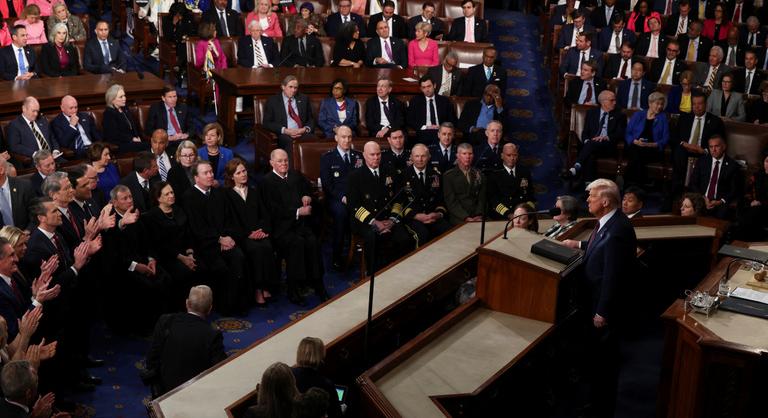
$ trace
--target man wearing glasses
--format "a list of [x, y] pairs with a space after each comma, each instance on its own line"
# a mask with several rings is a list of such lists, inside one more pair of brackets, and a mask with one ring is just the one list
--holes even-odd
[[670, 40], [667, 45], [666, 52], [666, 59], [662, 60], [655, 60], [652, 65], [651, 69], [646, 76], [647, 80], [658, 84], [675, 85], [679, 85], [680, 74], [686, 69], [685, 63], [678, 58], [680, 50], [680, 46], [678, 42], [674, 40]]

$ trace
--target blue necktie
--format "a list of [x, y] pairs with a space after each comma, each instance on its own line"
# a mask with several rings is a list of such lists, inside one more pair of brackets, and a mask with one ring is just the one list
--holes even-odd
[[0, 188], [0, 212], [2, 215], [3, 220], [5, 225], [14, 226], [12, 211], [11, 205], [4, 192], [5, 188], [8, 187], [6, 179], [6, 185]]
[[25, 63], [24, 56], [22, 48], [19, 48], [18, 51], [18, 56], [17, 56], [19, 64], [19, 74], [22, 75], [26, 74], [28, 71]]
[[102, 47], [103, 56], [104, 60], [104, 64], [108, 66], [110, 63], [110, 55], [107, 43], [107, 41], [101, 41]]

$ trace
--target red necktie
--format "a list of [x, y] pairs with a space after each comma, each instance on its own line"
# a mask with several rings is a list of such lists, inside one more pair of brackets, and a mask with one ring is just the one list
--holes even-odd
[[77, 224], [71, 211], [68, 211], [66, 218], [69, 220], [78, 239], [81, 239], [81, 234]]
[[736, 9], [734, 13], [733, 20], [734, 23], [738, 23], [740, 22], [741, 14], [741, 3], [740, 3], [736, 5]]
[[292, 104], [293, 100], [294, 99], [290, 98], [288, 100], [288, 113], [289, 115], [294, 121], [297, 125], [299, 129], [303, 128], [303, 126], [301, 120], [294, 109]]
[[628, 63], [629, 60], [624, 60], [624, 62], [622, 66], [620, 74], [620, 78], [625, 79], [627, 78], [626, 74]]
[[175, 114], [175, 110], [172, 108], [169, 109], [170, 120], [173, 127], [176, 133], [178, 134], [182, 133], [178, 120]]
[[596, 223], [595, 228], [594, 228], [587, 245], [587, 252], [590, 249], [595, 239], [600, 228], [600, 224], [599, 219]]
[[719, 176], [719, 168], [720, 162], [715, 160], [715, 165], [711, 175], [709, 185], [707, 191], [707, 198], [714, 201], [716, 188]]
[[589, 104], [592, 100], [593, 95], [592, 86], [591, 82], [587, 82], [587, 91], [585, 95], [584, 105], [585, 104]]
[[12, 277], [11, 279], [11, 287], [14, 294], [18, 299], [21, 305], [25, 306], [24, 298], [20, 291], [16, 282]]
[[65, 263], [66, 261], [64, 250], [59, 240], [57, 235], [54, 234], [51, 239], [55, 247], [60, 263]]

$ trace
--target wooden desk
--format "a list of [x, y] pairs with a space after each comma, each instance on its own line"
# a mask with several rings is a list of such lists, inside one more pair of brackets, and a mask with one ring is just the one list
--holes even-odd
[[[765, 378], [768, 367], [768, 320], [758, 318], [727, 311], [717, 311], [708, 318], [704, 315], [686, 312], [684, 300], [676, 300], [662, 315], [666, 325], [666, 333], [660, 390], [659, 417], [681, 418], [730, 416], [735, 417], [756, 417], [765, 415], [763, 398], [768, 389]], [[726, 257], [704, 278], [696, 289], [713, 294], [717, 292], [719, 282], [732, 258]], [[736, 268], [733, 264], [730, 287], [742, 285], [749, 277], [751, 273]], [[768, 251], [768, 246], [751, 246], [757, 250]], [[744, 242], [736, 245], [747, 246]]]
[[306, 94], [329, 94], [332, 81], [340, 77], [348, 81], [349, 87], [349, 94], [375, 94], [377, 81], [383, 78], [392, 80], [393, 84], [392, 94], [419, 93], [419, 87], [417, 82], [407, 82], [402, 78], [413, 77], [413, 72], [409, 70], [379, 69], [367, 68], [363, 70], [351, 68], [330, 67], [316, 68], [297, 68], [257, 69], [237, 67], [213, 71], [213, 77], [219, 88], [219, 120], [223, 122], [226, 141], [235, 141], [235, 104], [237, 96], [269, 96], [279, 93], [282, 80], [288, 75], [295, 75], [299, 82], [299, 92]]
[[[152, 402], [152, 409], [157, 417], [174, 418], [221, 418], [229, 416], [229, 410], [248, 403], [255, 394], [254, 390], [264, 370], [274, 362], [295, 363], [296, 346], [304, 336], [320, 337], [326, 344], [326, 364], [331, 378], [347, 377], [349, 385], [360, 372], [392, 352], [391, 341], [410, 336], [403, 329], [431, 314], [434, 302], [440, 298], [436, 286], [447, 280], [459, 283], [467, 280], [472, 274], [468, 263], [476, 258], [475, 251], [479, 244], [480, 223], [470, 223], [458, 227], [377, 274], [375, 299], [373, 309], [374, 315], [370, 338], [372, 350], [368, 364], [362, 363], [362, 336], [366, 317], [369, 286], [367, 282], [360, 283], [301, 318], [276, 331], [271, 335]], [[498, 235], [504, 226], [504, 222], [488, 222], [486, 233], [490, 236]], [[388, 352], [382, 353], [381, 347], [387, 347]], [[398, 347], [408, 341], [400, 340]]]
[[33, 79], [25, 82], [0, 81], [0, 119], [9, 119], [20, 114], [23, 100], [28, 96], [34, 96], [40, 103], [40, 112], [60, 111], [61, 98], [66, 95], [71, 95], [77, 99], [81, 111], [87, 107], [97, 106], [101, 107], [105, 106], [105, 93], [112, 84], [120, 84], [124, 86], [128, 101], [156, 101], [160, 98], [164, 82], [152, 73], [147, 72], [143, 73], [144, 79], [140, 80], [135, 72], [123, 74], [88, 74], [69, 77]]

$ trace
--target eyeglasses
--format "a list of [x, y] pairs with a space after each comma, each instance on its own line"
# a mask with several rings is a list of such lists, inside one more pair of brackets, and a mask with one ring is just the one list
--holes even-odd
[[680, 50], [676, 49], [667, 48], [667, 51], [670, 52], [680, 52], [678, 51]]

